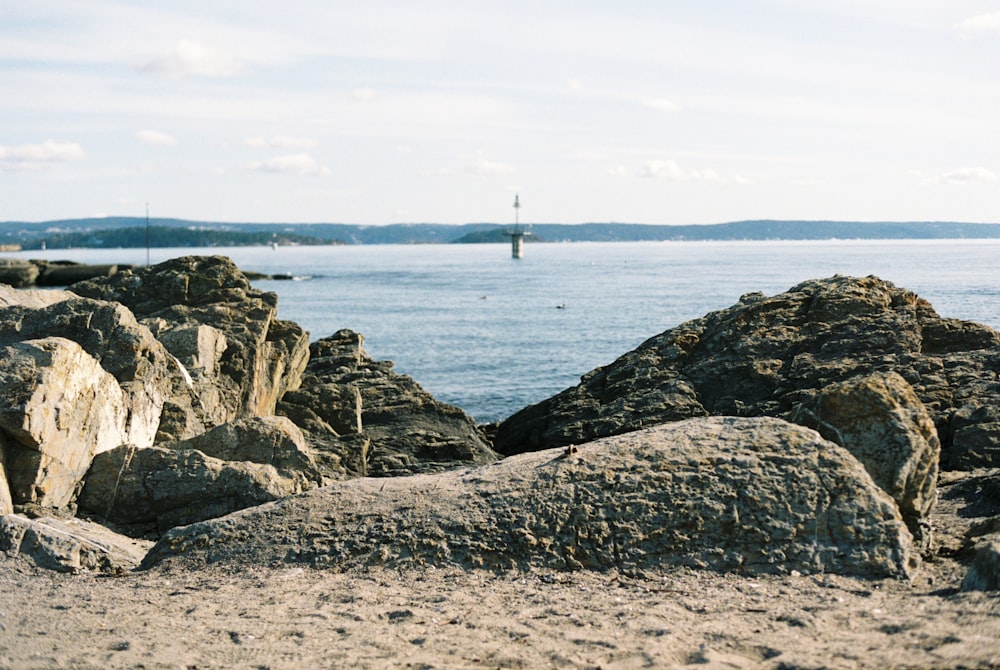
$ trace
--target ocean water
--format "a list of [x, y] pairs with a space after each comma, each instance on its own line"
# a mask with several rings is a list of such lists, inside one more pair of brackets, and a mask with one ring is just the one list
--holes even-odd
[[[215, 253], [230, 256], [241, 268], [268, 273], [287, 273], [302, 278], [296, 281], [259, 281], [255, 285], [279, 295], [279, 317], [300, 323], [316, 340], [345, 327], [361, 332], [371, 356], [394, 361], [398, 372], [410, 375], [439, 399], [457, 405], [481, 422], [496, 421], [578, 382], [581, 374], [610, 362], [663, 330], [734, 303], [746, 292], [780, 293], [804, 280], [841, 274], [859, 276], [876, 275], [927, 298], [942, 316], [974, 320], [1000, 329], [1000, 240], [692, 242], [527, 244], [524, 259], [512, 260], [508, 244], [187, 249], [152, 249], [149, 258], [154, 263], [179, 255]], [[16, 253], [22, 257], [145, 264], [146, 249], [81, 250]]]

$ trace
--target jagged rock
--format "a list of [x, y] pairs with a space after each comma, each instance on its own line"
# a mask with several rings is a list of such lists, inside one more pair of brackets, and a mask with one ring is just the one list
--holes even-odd
[[180, 395], [165, 407], [158, 441], [188, 438], [207, 428], [240, 418], [273, 415], [276, 402], [284, 393], [297, 387], [308, 356], [308, 334], [295, 324], [276, 319], [277, 295], [254, 289], [240, 270], [226, 257], [182, 257], [146, 268], [119, 272], [114, 276], [74, 284], [70, 290], [83, 296], [124, 303], [145, 324], [179, 361], [196, 362], [186, 381], [198, 397], [194, 404]]
[[844, 447], [863, 464], [875, 482], [895, 500], [911, 532], [920, 539], [929, 538], [928, 518], [937, 500], [938, 463], [940, 458], [940, 446], [935, 427], [928, 413], [907, 382], [894, 371], [857, 377], [822, 389], [811, 404], [795, 409], [793, 421], [816, 429], [826, 438]]
[[992, 541], [983, 543], [976, 552], [962, 583], [961, 591], [995, 591], [1000, 590], [1000, 535], [996, 535]]
[[[319, 481], [316, 472], [279, 468], [272, 464], [246, 461], [229, 461], [209, 456], [199, 450], [156, 447], [137, 449], [131, 446], [123, 446], [96, 456], [79, 498], [79, 507], [120, 527], [131, 534], [161, 533], [172, 527], [215, 517], [314, 488]], [[276, 454], [279, 464], [295, 460], [290, 454]], [[254, 448], [241, 446], [240, 450], [244, 456]]]
[[134, 569], [138, 565], [153, 543], [149, 541], [132, 539], [113, 532], [97, 524], [78, 519], [63, 519], [51, 517], [31, 519], [18, 515], [10, 515], [0, 518], [0, 550], [13, 557], [20, 556], [31, 559], [41, 567], [62, 572], [78, 572], [82, 570], [91, 570], [114, 573]]
[[36, 309], [76, 296], [66, 291], [56, 290], [18, 289], [0, 283], [0, 307], [15, 305]]
[[[742, 296], [738, 304], [685, 323], [652, 338], [609, 365], [585, 374], [580, 384], [513, 415], [498, 427], [494, 448], [504, 454], [573, 444], [654, 424], [705, 415], [786, 416], [798, 405], [811, 403], [821, 389], [864, 373], [896, 371], [911, 385], [937, 425], [945, 463], [961, 466], [961, 458], [952, 464], [953, 434], [949, 428], [953, 416], [962, 407], [1000, 406], [1000, 388], [995, 371], [1000, 368], [1000, 334], [984, 325], [939, 317], [926, 300], [875, 277], [837, 277], [808, 281], [772, 298], [759, 293]], [[1000, 447], [993, 443], [977, 452], [1000, 460]], [[985, 429], [989, 422], [972, 423]]]
[[208, 456], [226, 461], [243, 461], [271, 465], [286, 477], [301, 475], [304, 479], [317, 485], [322, 484], [322, 477], [300, 429], [286, 417], [272, 416], [242, 419], [216, 427], [202, 434], [183, 441], [162, 446], [179, 451], [195, 449]]
[[[276, 411], [293, 419], [307, 433], [314, 450], [335, 453], [348, 475], [396, 475], [437, 470], [462, 464], [487, 463], [496, 460], [496, 455], [488, 445], [474, 422], [460, 409], [437, 401], [410, 377], [395, 373], [391, 361], [374, 361], [362, 348], [362, 335], [349, 330], [341, 330], [332, 336], [313, 343], [301, 388], [286, 395]], [[358, 434], [366, 439], [344, 439]]]
[[6, 465], [12, 498], [16, 504], [33, 503], [48, 507], [64, 507], [73, 501], [80, 482], [95, 455], [121, 445], [126, 441], [128, 412], [126, 399], [116, 380], [75, 342], [62, 338], [51, 337], [5, 345], [0, 350], [0, 428], [6, 437]]
[[364, 565], [445, 564], [503, 569], [536, 567], [630, 571], [669, 570], [682, 565], [749, 574], [817, 571], [870, 577], [911, 575], [919, 560], [895, 504], [847, 451], [806, 428], [770, 418], [752, 419], [713, 417], [670, 424], [596, 441], [570, 452], [552, 450], [515, 456], [491, 465], [402, 478], [347, 480], [284, 500], [167, 532], [142, 562], [145, 568], [167, 559], [197, 563], [267, 564], [291, 560], [338, 568]]
[[127, 398], [127, 442], [143, 447], [152, 444], [160, 422], [164, 398], [171, 393], [172, 379], [180, 376], [179, 368], [171, 361], [168, 353], [154, 338], [148, 329], [137, 322], [133, 314], [120, 304], [84, 298], [62, 291], [53, 292], [59, 299], [48, 303], [38, 299], [40, 291], [25, 291], [21, 301], [0, 307], [0, 345], [48, 337], [62, 337], [75, 342], [115, 378]]

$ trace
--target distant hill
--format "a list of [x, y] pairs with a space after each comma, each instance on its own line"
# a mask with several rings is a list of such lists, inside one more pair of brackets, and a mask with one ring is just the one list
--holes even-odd
[[[812, 240], [837, 239], [1000, 239], [1000, 224], [947, 222], [865, 222], [753, 220], [705, 225], [660, 225], [616, 223], [551, 224], [539, 223], [522, 226], [531, 233], [528, 242], [583, 242], [698, 240]], [[472, 223], [459, 225], [420, 223], [373, 226], [332, 223], [247, 223], [199, 221], [165, 218], [150, 219], [151, 246], [230, 246], [268, 244], [276, 241], [281, 244], [416, 244], [439, 243], [494, 243], [507, 241], [508, 224]], [[72, 246], [79, 247], [145, 247], [145, 219], [138, 217], [106, 217], [35, 222], [0, 221], [0, 244], [19, 244], [24, 248]]]

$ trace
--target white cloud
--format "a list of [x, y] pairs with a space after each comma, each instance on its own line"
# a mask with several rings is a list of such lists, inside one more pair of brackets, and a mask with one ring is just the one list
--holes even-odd
[[661, 98], [643, 101], [643, 105], [648, 108], [665, 112], [676, 112], [682, 109], [681, 105], [670, 100]]
[[510, 174], [515, 172], [515, 168], [508, 164], [492, 161], [480, 156], [474, 164], [466, 168], [466, 172], [478, 176], [498, 176]]
[[140, 71], [170, 77], [204, 76], [213, 77], [227, 77], [237, 75], [243, 68], [242, 63], [235, 57], [218, 49], [191, 40], [181, 39], [176, 44], [172, 52], [167, 55], [149, 60], [140, 67]]
[[248, 165], [249, 169], [254, 171], [294, 175], [315, 176], [326, 176], [331, 174], [331, 170], [321, 164], [308, 154], [300, 153], [273, 157], [267, 160], [254, 162]]
[[169, 134], [153, 130], [144, 130], [136, 133], [136, 138], [145, 144], [153, 146], [173, 146], [177, 144], [176, 138]]
[[681, 168], [677, 162], [672, 160], [665, 161], [661, 160], [646, 160], [640, 172], [640, 176], [647, 178], [656, 178], [674, 181], [712, 181], [719, 182], [725, 180], [712, 169], [688, 170]]
[[63, 162], [80, 160], [85, 157], [85, 153], [78, 143], [47, 140], [40, 144], [31, 144], [8, 147], [0, 145], [0, 166], [10, 170], [25, 170], [38, 169], [49, 163]]
[[361, 101], [369, 101], [374, 100], [377, 96], [376, 90], [371, 88], [359, 88], [351, 91], [351, 96], [355, 99]]
[[244, 142], [247, 146], [258, 148], [293, 150], [302, 150], [314, 148], [319, 144], [314, 138], [286, 136], [275, 136], [269, 139], [261, 137], [255, 137], [247, 138]]
[[931, 177], [925, 181], [931, 183], [953, 185], [968, 185], [994, 182], [998, 180], [998, 175], [992, 171], [988, 169], [980, 167], [972, 167], [959, 169]]
[[975, 35], [991, 33], [1000, 33], [1000, 11], [968, 18], [955, 25], [955, 29], [960, 33], [964, 35]]
[[627, 168], [623, 165], [617, 165], [609, 168], [608, 173], [611, 176], [618, 177], [622, 177], [627, 175]]

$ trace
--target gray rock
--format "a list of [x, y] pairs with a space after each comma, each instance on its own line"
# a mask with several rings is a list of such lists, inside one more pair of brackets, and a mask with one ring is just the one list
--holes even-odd
[[373, 360], [362, 348], [362, 335], [349, 330], [343, 330], [310, 345], [310, 357], [300, 388], [285, 395], [276, 411], [293, 419], [307, 434], [311, 445], [316, 451], [334, 453], [347, 476], [380, 476], [435, 471], [464, 464], [489, 463], [497, 458], [473, 420], [460, 409], [436, 400], [411, 378], [394, 372], [392, 362]]
[[0, 429], [6, 437], [5, 455], [11, 495], [16, 504], [32, 503], [45, 507], [62, 508], [72, 503], [81, 481], [95, 455], [123, 444], [127, 438], [128, 409], [125, 396], [115, 379], [74, 342], [63, 338], [50, 337], [7, 345], [0, 348]]
[[322, 478], [301, 430], [286, 417], [272, 416], [242, 419], [216, 427], [202, 434], [186, 440], [162, 446], [178, 451], [197, 450], [208, 456], [226, 461], [242, 461], [272, 465], [286, 477], [300, 476], [317, 485], [322, 484]]
[[846, 450], [821, 438], [815, 431], [770, 418], [748, 419], [715, 417], [685, 421], [609, 438], [578, 447], [574, 453], [552, 450], [515, 456], [491, 465], [402, 478], [349, 480], [215, 520], [174, 529], [165, 534], [142, 563], [147, 567], [169, 558], [189, 565], [221, 561], [236, 565], [297, 561], [338, 568], [363, 565], [456, 565], [502, 569], [536, 567], [630, 571], [657, 571], [689, 566], [750, 574], [818, 571], [871, 577], [911, 575], [919, 560], [895, 504]]
[[0, 283], [6, 284], [16, 288], [22, 288], [34, 285], [39, 273], [38, 268], [30, 262], [17, 259], [0, 258]]
[[937, 484], [940, 446], [935, 427], [930, 417], [908, 383], [895, 372], [861, 376], [823, 388], [809, 406], [802, 405], [794, 412], [794, 421], [818, 430], [826, 438], [844, 447], [861, 462], [877, 484], [895, 500], [912, 533], [922, 540], [926, 534], [929, 541], [929, 516], [937, 500]]
[[0, 345], [49, 337], [61, 337], [75, 342], [115, 378], [127, 398], [128, 424], [127, 441], [142, 447], [152, 444], [160, 422], [164, 398], [170, 394], [174, 378], [179, 378], [180, 373], [166, 351], [154, 338], [147, 328], [138, 323], [130, 311], [119, 304], [83, 298], [67, 292], [54, 292], [62, 298], [47, 304], [39, 300], [29, 299], [0, 308]]
[[76, 296], [66, 291], [56, 290], [18, 289], [0, 283], [0, 307], [5, 307], [15, 305], [36, 309]]
[[[821, 389], [863, 374], [895, 371], [910, 384], [937, 426], [945, 463], [964, 468], [962, 457], [953, 458], [954, 433], [949, 426], [959, 408], [1000, 406], [1000, 388], [994, 371], [1000, 368], [1000, 334], [987, 326], [939, 317], [926, 300], [875, 277], [860, 278], [838, 277], [804, 282], [777, 296], [744, 295], [735, 306], [680, 325], [650, 339], [613, 363], [585, 374], [580, 384], [513, 415], [498, 427], [494, 447], [503, 455], [572, 444], [655, 424], [703, 415], [786, 416], [799, 405], [812, 402]], [[1000, 460], [1000, 447], [990, 438], [988, 446], [978, 449], [976, 458]], [[993, 421], [973, 421], [957, 430], [978, 426], [985, 431]]]
[[122, 303], [153, 331], [178, 361], [196, 361], [195, 372], [186, 371], [198, 402], [193, 403], [181, 397], [166, 407], [159, 440], [185, 439], [207, 428], [240, 418], [273, 415], [276, 402], [288, 391], [297, 387], [308, 356], [308, 334], [295, 324], [276, 319], [277, 295], [253, 289], [245, 275], [226, 257], [182, 257], [146, 268], [119, 272], [114, 276], [74, 284], [70, 290], [83, 296]]
[[12, 557], [21, 556], [30, 559], [41, 567], [62, 572], [75, 572], [89, 570], [113, 573], [135, 568], [152, 545], [150, 541], [132, 539], [115, 533], [97, 524], [78, 519], [63, 519], [51, 517], [31, 519], [18, 515], [8, 515], [0, 519], [0, 550]]
[[316, 486], [315, 474], [278, 469], [274, 465], [241, 461], [228, 461], [208, 456], [198, 450], [155, 447], [145, 449], [123, 446], [95, 457], [79, 499], [80, 508], [108, 521], [130, 534], [161, 533], [173, 527], [224, 515], [231, 512], [302, 492]]
[[1000, 590], [1000, 536], [996, 536], [993, 540], [980, 545], [973, 558], [966, 575], [962, 581], [961, 591], [995, 591]]

